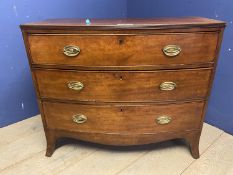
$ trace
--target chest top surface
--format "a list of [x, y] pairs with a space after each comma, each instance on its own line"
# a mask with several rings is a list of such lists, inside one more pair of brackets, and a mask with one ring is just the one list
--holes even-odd
[[118, 19], [90, 19], [90, 24], [86, 24], [86, 19], [50, 19], [42, 21], [24, 24], [20, 26], [23, 29], [43, 28], [47, 29], [60, 28], [75, 28], [96, 29], [138, 29], [136, 28], [148, 29], [152, 28], [154, 29], [159, 28], [157, 29], [166, 28], [173, 28], [196, 27], [204, 27], [209, 26], [216, 27], [225, 26], [225, 22], [217, 20], [200, 17], [185, 17], [179, 18], [181, 17], [177, 18], [160, 18], [138, 19], [132, 19], [128, 18]]

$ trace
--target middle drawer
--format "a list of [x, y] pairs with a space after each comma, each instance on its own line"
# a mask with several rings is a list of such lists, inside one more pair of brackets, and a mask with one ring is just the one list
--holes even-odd
[[212, 69], [208, 68], [209, 69], [194, 69], [184, 70], [162, 71], [135, 71], [131, 72], [127, 71], [74, 71], [69, 70], [65, 71], [51, 70], [42, 70], [38, 69], [34, 70], [35, 75], [37, 80], [39, 93], [41, 98], [50, 98], [64, 100], [91, 101], [89, 102], [144, 102], [167, 101], [172, 101], [190, 99], [201, 99], [206, 97], [208, 90], [209, 82]]

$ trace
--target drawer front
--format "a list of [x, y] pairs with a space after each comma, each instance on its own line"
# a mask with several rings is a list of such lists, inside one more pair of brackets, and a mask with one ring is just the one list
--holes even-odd
[[102, 132], [111, 133], [153, 133], [162, 132], [179, 131], [196, 129], [200, 129], [202, 110], [204, 102], [196, 102], [180, 104], [158, 105], [148, 105], [126, 106], [103, 106], [72, 104], [49, 102], [43, 102], [43, 107], [46, 120], [48, 127], [54, 129], [59, 129], [71, 131], [90, 132], [94, 133], [97, 132], [104, 133]]
[[[86, 66], [94, 67], [97, 66], [139, 66], [162, 65], [170, 65], [193, 64], [213, 61], [217, 44], [218, 33], [183, 33], [181, 34], [169, 34], [147, 35], [29, 35], [30, 52], [32, 57], [32, 63], [37, 64], [57, 65]], [[76, 46], [76, 48], [65, 47], [66, 46]]]
[[72, 100], [96, 102], [155, 102], [153, 101], [196, 99], [205, 98], [208, 91], [209, 82], [212, 69], [199, 69], [197, 70], [192, 69], [188, 70], [166, 71], [138, 71], [130, 72], [106, 71], [102, 72], [92, 71], [68, 71], [46, 70], [34, 70], [36, 77], [40, 96], [43, 98], [49, 98], [65, 100]]

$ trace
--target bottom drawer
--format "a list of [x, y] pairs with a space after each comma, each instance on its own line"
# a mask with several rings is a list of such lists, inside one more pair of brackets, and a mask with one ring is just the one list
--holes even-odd
[[51, 102], [43, 102], [43, 106], [45, 118], [47, 125], [51, 129], [58, 129], [75, 132], [100, 133], [135, 133], [133, 134], [142, 133], [153, 133], [164, 132], [181, 131], [195, 129], [199, 129], [201, 122], [202, 111], [204, 103], [202, 102], [194, 102], [179, 104], [153, 105], [150, 104], [146, 105], [128, 105], [124, 106], [118, 105], [89, 105], [71, 104]]

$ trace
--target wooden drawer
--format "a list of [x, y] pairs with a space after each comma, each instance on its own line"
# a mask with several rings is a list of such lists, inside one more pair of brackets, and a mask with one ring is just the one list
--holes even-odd
[[[215, 52], [217, 44], [218, 33], [213, 32], [211, 33], [184, 33], [148, 35], [61, 35], [29, 35], [28, 39], [30, 47], [30, 52], [33, 64], [59, 65], [82, 66], [90, 67], [109, 66], [113, 67], [116, 66], [137, 66], [170, 65], [195, 64], [207, 62], [212, 62], [215, 56]], [[167, 56], [163, 53], [163, 48], [168, 45], [177, 45], [182, 49], [178, 55], [173, 57]], [[71, 57], [64, 55], [63, 48], [69, 45], [79, 46], [80, 52], [77, 56]]]
[[[49, 98], [65, 100], [71, 100], [105, 102], [152, 102], [157, 101], [195, 99], [205, 98], [208, 91], [209, 82], [212, 69], [197, 69], [166, 71], [133, 71], [129, 72], [125, 71], [120, 72], [118, 71], [70, 71], [46, 70], [40, 70], [38, 69], [34, 71], [36, 77], [40, 96], [43, 98]], [[161, 86], [166, 89], [161, 90]]]
[[[97, 132], [104, 133], [104, 132], [109, 133], [153, 133], [162, 132], [181, 131], [186, 130], [199, 129], [201, 121], [202, 110], [204, 103], [202, 102], [196, 102], [180, 104], [158, 105], [113, 106], [96, 105], [88, 105], [72, 104], [49, 102], [43, 102], [43, 106], [46, 122], [49, 128], [54, 129], [60, 129], [70, 131], [75, 131], [93, 133]], [[77, 121], [81, 123], [74, 122], [73, 117], [80, 120]], [[86, 117], [84, 120], [84, 116]]]

